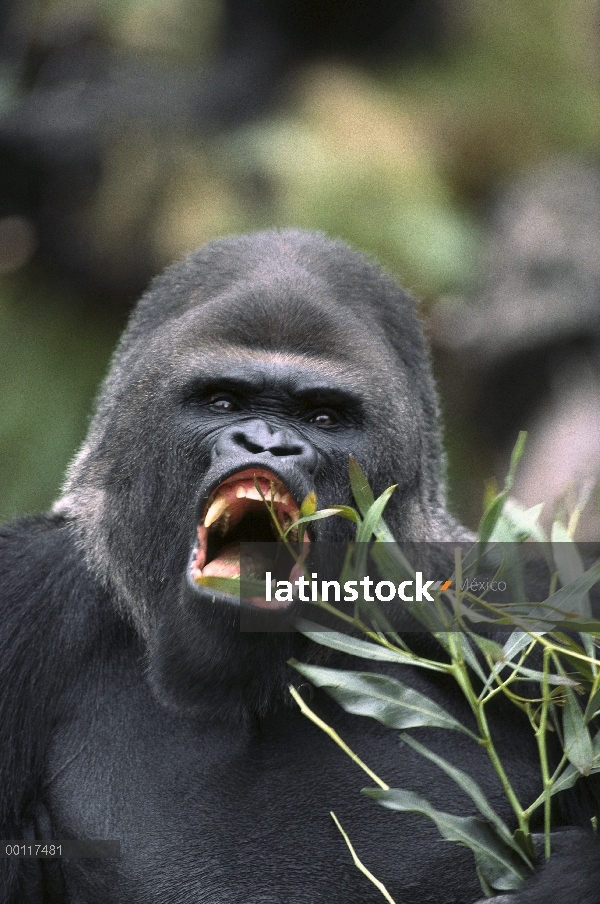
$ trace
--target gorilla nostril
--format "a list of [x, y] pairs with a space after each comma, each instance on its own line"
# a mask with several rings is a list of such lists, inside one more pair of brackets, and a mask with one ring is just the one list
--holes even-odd
[[304, 450], [298, 445], [296, 446], [277, 446], [269, 449], [270, 454], [277, 457], [296, 456], [302, 455]]
[[276, 445], [271, 447], [267, 444], [257, 444], [247, 437], [241, 436], [237, 439], [237, 444], [249, 452], [256, 455], [263, 453], [268, 453], [273, 456], [278, 457], [294, 457], [302, 455], [304, 451], [299, 445], [294, 446], [280, 445]]
[[[254, 455], [266, 453], [278, 458], [291, 457], [296, 458], [306, 456], [308, 449], [300, 443], [295, 441], [293, 437], [282, 435], [281, 431], [272, 432], [271, 430], [265, 430], [262, 424], [253, 424], [244, 429], [239, 429], [229, 434], [229, 441], [235, 446]], [[225, 438], [225, 447], [228, 442]]]
[[265, 451], [264, 446], [255, 442], [242, 432], [239, 432], [233, 435], [232, 440], [236, 445], [253, 454], [259, 454]]

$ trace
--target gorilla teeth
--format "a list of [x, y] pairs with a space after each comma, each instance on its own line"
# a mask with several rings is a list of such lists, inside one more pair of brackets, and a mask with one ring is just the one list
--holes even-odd
[[[254, 543], [280, 541], [281, 537], [273, 521], [274, 516], [283, 530], [287, 531], [300, 516], [300, 511], [287, 487], [273, 473], [263, 470], [246, 469], [222, 482], [209, 497], [206, 513], [197, 526], [198, 542], [190, 569], [192, 579], [197, 582], [204, 576], [236, 577], [242, 575], [262, 577], [267, 566], [257, 573], [257, 555], [254, 550], [250, 558], [240, 550], [244, 542]], [[290, 530], [287, 538], [294, 543], [298, 542], [299, 532], [297, 527]], [[267, 605], [262, 599], [251, 599], [252, 603], [259, 606]], [[310, 540], [305, 533], [304, 538], [305, 550]]]
[[[283, 530], [288, 530], [300, 516], [300, 512], [290, 492], [274, 474], [263, 470], [257, 471], [248, 469], [229, 478], [217, 487], [209, 499], [206, 512], [198, 526], [198, 542], [197, 553], [192, 569], [194, 580], [200, 578], [208, 564], [214, 569], [225, 567], [222, 540], [230, 535], [239, 549], [239, 544], [243, 542], [270, 542], [280, 540], [278, 531], [272, 520], [274, 516]], [[289, 531], [289, 539], [293, 542], [298, 542], [298, 528]], [[271, 540], [266, 539], [267, 526], [271, 533]], [[234, 548], [230, 542], [228, 556]], [[244, 522], [247, 515], [249, 520]]]
[[211, 504], [206, 514], [204, 521], [204, 526], [208, 528], [217, 521], [226, 513], [229, 508], [229, 502], [225, 496], [219, 494]]
[[245, 498], [257, 501], [264, 501], [271, 502], [283, 505], [290, 505], [292, 502], [290, 494], [286, 492], [282, 494], [278, 491], [274, 492], [272, 487], [266, 492], [254, 486], [248, 487], [241, 484], [235, 488], [235, 497], [239, 499]]
[[[246, 488], [242, 487], [237, 488], [243, 490], [245, 498], [257, 501], [263, 501], [263, 497], [261, 493], [257, 487], [254, 486]], [[268, 501], [270, 498], [270, 494], [264, 494], [264, 498]], [[238, 495], [238, 492], [235, 493]]]

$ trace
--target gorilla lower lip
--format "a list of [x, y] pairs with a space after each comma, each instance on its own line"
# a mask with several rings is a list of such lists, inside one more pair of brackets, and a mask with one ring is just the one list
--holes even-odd
[[[191, 566], [191, 578], [196, 581], [207, 576], [236, 578], [241, 577], [263, 579], [271, 566], [267, 560], [253, 550], [251, 554], [240, 554], [240, 543], [271, 543], [281, 540], [274, 518], [278, 521], [281, 528], [286, 531], [300, 516], [300, 511], [290, 492], [276, 475], [266, 469], [245, 469], [222, 482], [210, 496], [203, 516], [197, 527], [198, 544]], [[259, 607], [274, 608], [265, 599], [254, 599], [248, 600]], [[297, 530], [290, 531], [290, 540], [297, 541]]]

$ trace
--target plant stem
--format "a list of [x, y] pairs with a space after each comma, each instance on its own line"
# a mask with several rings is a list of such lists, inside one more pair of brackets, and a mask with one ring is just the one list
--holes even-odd
[[[541, 803], [545, 801], [545, 788], [532, 804], [525, 810], [525, 816], [528, 820], [535, 810], [539, 807]], [[561, 774], [568, 760], [564, 753], [558, 765], [549, 780], [552, 787]]]
[[290, 684], [289, 688], [291, 695], [298, 705], [302, 713], [321, 729], [338, 744], [343, 751], [372, 779], [384, 790], [389, 790], [390, 786], [377, 776], [348, 746], [335, 731], [315, 714], [308, 706], [294, 687]]
[[455, 645], [451, 652], [454, 676], [470, 706], [476, 720], [480, 736], [479, 742], [485, 749], [492, 765], [499, 779], [508, 800], [518, 821], [519, 827], [525, 834], [529, 834], [529, 826], [522, 807], [512, 786], [493, 744], [484, 708], [484, 703], [478, 699], [471, 684], [467, 669], [458, 650]]
[[544, 847], [546, 860], [550, 859], [551, 849], [551, 840], [550, 836], [551, 826], [551, 794], [552, 780], [549, 773], [546, 740], [549, 697], [549, 685], [548, 681], [549, 665], [552, 654], [552, 650], [546, 646], [543, 655], [543, 694], [539, 725], [535, 735], [538, 746], [543, 785], [544, 805]]
[[390, 904], [396, 904], [390, 895], [385, 886], [366, 868], [356, 853], [354, 848], [348, 836], [342, 827], [334, 812], [330, 811], [331, 816], [344, 839], [350, 851], [355, 865], [378, 889]]

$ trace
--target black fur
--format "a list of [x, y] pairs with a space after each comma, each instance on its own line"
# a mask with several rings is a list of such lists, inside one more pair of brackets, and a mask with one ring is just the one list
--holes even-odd
[[[192, 902], [286, 904], [379, 902], [380, 894], [354, 867], [328, 812], [334, 809], [367, 865], [402, 904], [471, 904], [480, 894], [471, 854], [441, 841], [434, 827], [418, 817], [393, 815], [358, 794], [365, 778], [330, 740], [291, 706], [285, 687], [299, 678], [285, 665], [289, 656], [315, 657], [311, 644], [296, 633], [240, 633], [239, 612], [228, 598], [197, 589], [187, 575], [199, 518], [217, 484], [250, 465], [274, 470], [299, 502], [314, 486], [320, 504], [351, 503], [347, 455], [354, 453], [376, 493], [398, 483], [385, 517], [399, 539], [445, 540], [465, 535], [444, 509], [436, 404], [423, 337], [409, 298], [365, 258], [319, 236], [286, 230], [215, 242], [156, 279], [134, 314], [113, 361], [86, 443], [76, 459], [53, 515], [19, 522], [2, 532], [0, 667], [0, 835], [12, 839], [119, 838], [122, 860], [0, 861], [2, 904], [50, 902]], [[312, 704], [388, 783], [423, 793], [439, 808], [467, 814], [471, 806], [450, 780], [378, 724], [348, 716], [317, 693]], [[564, 836], [552, 865], [511, 900], [518, 904], [562, 904], [566, 882], [572, 904], [600, 902], [600, 860], [594, 836], [581, 830]], [[534, 739], [510, 708], [498, 704], [491, 717], [503, 739], [506, 767], [519, 794], [529, 799], [540, 791]], [[465, 762], [507, 821], [510, 815], [484, 753], [467, 737], [431, 730], [422, 732], [428, 745], [464, 767]], [[402, 679], [432, 696], [463, 720], [470, 718], [453, 687], [439, 676], [402, 669]], [[564, 823], [587, 825], [598, 804], [595, 788], [576, 789], [562, 809]], [[345, 539], [344, 521], [334, 519], [314, 525], [316, 539]], [[332, 415], [329, 424], [315, 416], [315, 411]]]

